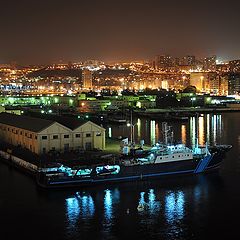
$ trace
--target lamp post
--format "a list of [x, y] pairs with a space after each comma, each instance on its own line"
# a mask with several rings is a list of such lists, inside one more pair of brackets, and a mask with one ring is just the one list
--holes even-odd
[[135, 134], [135, 126], [139, 124], [137, 123], [133, 124], [132, 115], [132, 110], [131, 113], [130, 123], [127, 123], [127, 126], [130, 127], [130, 139], [131, 145], [132, 147], [135, 142], [134, 136]]
[[196, 97], [192, 97], [191, 99], [192, 105], [193, 108], [193, 102], [196, 101]]
[[133, 124], [131, 123], [127, 123], [127, 126], [130, 127], [130, 132], [131, 130], [130, 135], [130, 140], [132, 146], [135, 142], [134, 136], [135, 134], [135, 126], [139, 124], [137, 123]]

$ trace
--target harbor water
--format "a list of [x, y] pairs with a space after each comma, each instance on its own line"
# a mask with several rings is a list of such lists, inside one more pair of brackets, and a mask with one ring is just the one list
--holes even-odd
[[[206, 114], [196, 118], [192, 117], [187, 122], [168, 122], [173, 128], [175, 141], [181, 141], [189, 145], [195, 145], [197, 136], [199, 144], [230, 144], [234, 146], [228, 153], [219, 171], [196, 176], [177, 176], [148, 181], [96, 186], [83, 189], [79, 188], [60, 190], [43, 190], [38, 188], [33, 178], [12, 167], [0, 162], [0, 205], [1, 239], [5, 240], [12, 239], [49, 239], [54, 240], [93, 239], [98, 240], [112, 239], [197, 239], [235, 239], [239, 234], [240, 192], [240, 160], [239, 156], [240, 144], [240, 128], [239, 123], [240, 113], [226, 113], [222, 114]], [[146, 144], [154, 144], [162, 138], [160, 120], [140, 119], [136, 118], [134, 124], [134, 140], [138, 144], [143, 138]], [[116, 138], [120, 136], [126, 136], [130, 138], [130, 132], [127, 126], [112, 126], [107, 127], [107, 135]]]

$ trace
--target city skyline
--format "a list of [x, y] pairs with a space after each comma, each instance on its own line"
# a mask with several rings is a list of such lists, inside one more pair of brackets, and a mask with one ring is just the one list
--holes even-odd
[[201, 57], [216, 55], [222, 60], [240, 59], [240, 50], [238, 45], [240, 38], [240, 33], [236, 27], [240, 19], [237, 13], [240, 4], [230, 0], [226, 3], [219, 3], [203, 1], [201, 3], [186, 1], [173, 1], [169, 2], [152, 0], [147, 2], [131, 1], [85, 1], [33, 1], [26, 0], [22, 1], [3, 2], [1, 8], [0, 25], [3, 33], [0, 40], [0, 63], [15, 62], [22, 64], [35, 64], [48, 63], [61, 60], [66, 61], [76, 61], [90, 59], [98, 59], [106, 62], [115, 61], [148, 60], [159, 54], [169, 54], [175, 56], [193, 55]]

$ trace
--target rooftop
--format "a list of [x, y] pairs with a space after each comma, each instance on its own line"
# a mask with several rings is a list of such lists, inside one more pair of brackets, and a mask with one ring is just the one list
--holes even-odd
[[3, 112], [5, 113], [0, 113], [0, 123], [1, 123], [19, 128], [27, 130], [34, 132], [39, 132], [44, 129], [50, 126], [56, 122], [57, 122], [66, 127], [72, 130], [73, 130], [81, 126], [87, 122], [89, 122], [89, 121], [77, 119], [72, 117], [61, 116], [57, 115], [48, 115], [43, 118], [33, 117], [22, 115], [18, 115], [7, 113]]
[[5, 113], [0, 113], [0, 123], [1, 123], [15, 127], [27, 130], [34, 132], [39, 132], [44, 129], [52, 125], [54, 122], [53, 120], [49, 120], [45, 119], [31, 117], [22, 115], [18, 115], [7, 113], [3, 112]]

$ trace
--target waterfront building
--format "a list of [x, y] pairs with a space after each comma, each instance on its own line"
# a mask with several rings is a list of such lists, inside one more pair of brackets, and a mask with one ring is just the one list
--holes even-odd
[[95, 112], [104, 111], [110, 104], [111, 106], [111, 102], [110, 100], [100, 99], [94, 99], [90, 100], [86, 99], [87, 100], [79, 100], [78, 103], [78, 107], [76, 109], [77, 111], [82, 112]]
[[9, 108], [9, 109], [3, 106], [0, 106], [0, 113], [4, 112], [9, 113], [20, 115], [22, 114], [22, 111], [19, 109], [10, 108], [12, 109]]
[[77, 105], [77, 97], [73, 96], [64, 95], [62, 96], [55, 95], [51, 96], [4, 96], [0, 97], [0, 105], [5, 106], [34, 106], [39, 105], [48, 106], [55, 105], [59, 106], [72, 107]]
[[1, 141], [8, 143], [15, 146], [20, 146], [29, 150], [37, 154], [47, 153], [52, 150], [61, 152], [73, 150], [105, 149], [105, 129], [90, 121], [80, 121], [76, 119], [57, 116], [55, 119], [49, 119], [35, 118], [27, 116], [4, 113], [0, 113], [0, 133]]

